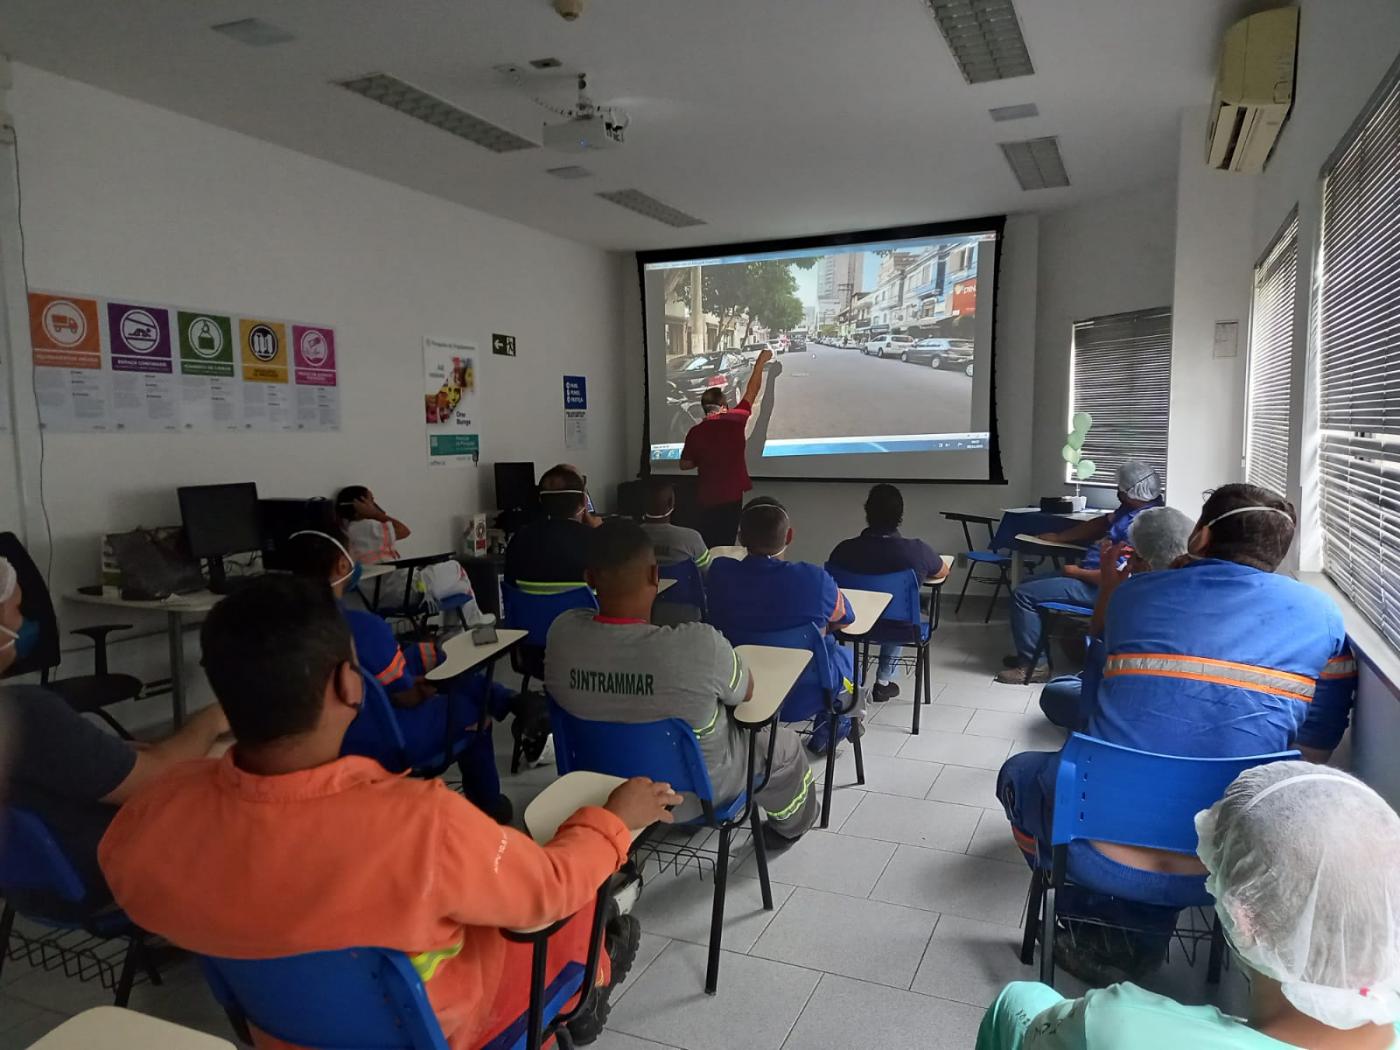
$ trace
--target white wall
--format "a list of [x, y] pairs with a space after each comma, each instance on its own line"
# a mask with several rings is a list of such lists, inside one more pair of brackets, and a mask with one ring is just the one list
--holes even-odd
[[[32, 286], [328, 322], [337, 329], [344, 422], [338, 434], [158, 435], [46, 435], [43, 484], [55, 542], [54, 592], [96, 581], [99, 537], [105, 531], [177, 522], [176, 485], [252, 479], [267, 496], [326, 494], [343, 483], [362, 482], [416, 530], [406, 554], [453, 548], [465, 514], [490, 507], [492, 460], [534, 460], [540, 469], [565, 458], [579, 462], [605, 504], [624, 471], [618, 264], [607, 254], [37, 70], [18, 66], [11, 101], [19, 136], [28, 275]], [[517, 359], [484, 356], [479, 371], [483, 464], [478, 468], [429, 470], [422, 422], [421, 336], [463, 337], [488, 348], [492, 331], [514, 334], [520, 350]], [[590, 448], [567, 456], [563, 447], [561, 375], [567, 371], [590, 378]], [[150, 677], [161, 671], [161, 648], [152, 644], [140, 654], [119, 651], [116, 664]], [[59, 609], [67, 626], [91, 617], [69, 604]]]
[[[1068, 428], [1072, 324], [1090, 317], [1170, 305], [1173, 296], [1176, 199], [1174, 179], [1170, 179], [1128, 194], [1044, 215], [1041, 220], [1040, 239], [1034, 397], [1033, 496], [1071, 491], [1064, 481], [1064, 463], [1060, 454]], [[1091, 498], [1112, 493], [1084, 490]]]

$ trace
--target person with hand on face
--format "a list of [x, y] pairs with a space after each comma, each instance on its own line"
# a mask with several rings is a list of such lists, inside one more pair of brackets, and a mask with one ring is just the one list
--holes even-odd
[[[223, 759], [189, 763], [146, 788], [118, 815], [101, 843], [100, 860], [118, 902], [136, 924], [190, 951], [212, 956], [259, 959], [371, 945], [407, 953], [419, 975], [450, 1050], [471, 1050], [493, 1039], [527, 1009], [532, 947], [506, 940], [501, 931], [569, 920], [552, 938], [546, 978], [585, 958], [596, 892], [627, 858], [634, 831], [672, 819], [668, 809], [683, 801], [668, 785], [635, 778], [614, 791], [605, 806], [580, 808], [543, 847], [518, 831], [498, 825], [441, 781], [394, 777], [368, 758], [340, 755], [342, 739], [364, 700], [364, 685], [346, 619], [324, 582], [268, 574], [231, 595], [213, 609], [200, 630], [204, 669], [237, 739]], [[634, 916], [613, 914], [607, 921], [606, 956], [600, 960], [599, 989], [588, 1012], [570, 1025], [577, 1044], [594, 1041], [609, 1011], [608, 995], [631, 967], [640, 933]]]
[[1103, 552], [1109, 545], [1125, 542], [1133, 520], [1146, 510], [1163, 505], [1161, 480], [1153, 468], [1135, 460], [1128, 460], [1117, 469], [1119, 506], [1115, 510], [1061, 532], [1043, 534], [1038, 538], [1059, 543], [1089, 544], [1079, 564], [1066, 566], [1060, 574], [1025, 579], [1013, 592], [1010, 614], [1012, 639], [1017, 652], [1004, 660], [1005, 669], [996, 676], [997, 683], [1020, 685], [1026, 682], [1029, 669], [1029, 682], [1043, 682], [1049, 679], [1048, 663], [1042, 662], [1031, 670], [1030, 665], [1040, 637], [1039, 603], [1054, 601], [1093, 607], [1100, 582]]
[[1126, 982], [1069, 1001], [1044, 984], [1021, 982], [1010, 984], [989, 1008], [978, 1035], [976, 1050], [1333, 1050], [1393, 1050], [1400, 1045], [1400, 816], [1373, 790], [1348, 774], [1299, 762], [1280, 762], [1247, 769], [1228, 787], [1222, 799], [1196, 816], [1198, 853], [1224, 934], [1250, 988], [1247, 1017], [1233, 1018], [1210, 1006], [1188, 1006]]
[[[98, 843], [116, 813], [138, 790], [182, 762], [204, 757], [229, 726], [217, 704], [199, 711], [183, 727], [164, 740], [142, 746], [116, 737], [75, 711], [64, 699], [40, 685], [0, 684], [0, 724], [4, 727], [8, 757], [5, 783], [0, 791], [10, 805], [31, 811], [41, 819], [79, 873], [88, 893], [80, 908], [103, 907], [112, 899], [97, 862]], [[23, 593], [10, 561], [0, 558], [0, 677], [39, 644], [40, 623], [22, 615]], [[17, 890], [8, 901], [22, 911], [30, 909], [61, 918], [73, 905]]]
[[352, 485], [340, 489], [335, 498], [335, 511], [345, 530], [353, 557], [357, 563], [370, 565], [401, 559], [396, 543], [411, 536], [411, 530], [404, 522], [388, 515], [378, 503], [370, 489], [362, 485]]

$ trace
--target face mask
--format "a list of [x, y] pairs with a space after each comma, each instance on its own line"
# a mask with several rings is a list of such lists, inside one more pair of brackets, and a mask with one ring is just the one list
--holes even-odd
[[332, 586], [338, 586], [343, 583], [347, 584], [345, 590], [355, 590], [359, 585], [361, 581], [363, 573], [363, 566], [357, 562], [352, 562], [352, 567], [351, 571], [333, 582]]
[[16, 659], [23, 659], [33, 652], [39, 641], [41, 630], [39, 622], [28, 618], [23, 618], [17, 630], [0, 625], [0, 631], [9, 636], [12, 640], [0, 645], [0, 650], [14, 646]]

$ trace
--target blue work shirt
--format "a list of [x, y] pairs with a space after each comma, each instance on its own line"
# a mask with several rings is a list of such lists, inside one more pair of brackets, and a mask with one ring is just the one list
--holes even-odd
[[852, 674], [852, 658], [827, 631], [829, 624], [850, 624], [855, 616], [832, 576], [821, 566], [804, 562], [791, 562], [752, 553], [743, 559], [717, 558], [712, 561], [706, 585], [710, 619], [723, 630], [732, 629], [737, 632], [782, 630], [812, 624], [825, 633], [833, 680], [829, 686], [839, 692]]
[[1218, 559], [1201, 559], [1179, 569], [1145, 573], [1125, 581], [1111, 599], [1106, 616], [1103, 675], [1087, 732], [1102, 739], [1145, 751], [1193, 757], [1234, 757], [1283, 751], [1297, 743], [1324, 749], [1335, 747], [1346, 727], [1355, 687], [1355, 662], [1348, 647], [1340, 611], [1330, 599], [1317, 590], [1285, 576]]
[[943, 565], [941, 557], [924, 540], [903, 537], [897, 529], [884, 531], [868, 527], [857, 536], [841, 541], [832, 551], [828, 561], [850, 572], [866, 575], [878, 575], [910, 570], [915, 571], [921, 581], [942, 573]]
[[1109, 527], [1103, 541], [1088, 548], [1080, 562], [1080, 567], [1090, 571], [1100, 568], [1102, 551], [1104, 544], [1127, 543], [1130, 525], [1137, 516], [1147, 510], [1163, 506], [1163, 499], [1159, 497], [1142, 506], [1130, 507], [1123, 503], [1111, 513]]

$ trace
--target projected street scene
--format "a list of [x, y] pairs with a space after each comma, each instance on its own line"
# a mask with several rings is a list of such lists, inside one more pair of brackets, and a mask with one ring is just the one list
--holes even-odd
[[759, 352], [770, 348], [774, 357], [759, 405], [755, 406], [753, 433], [762, 440], [764, 457], [952, 448], [973, 429], [973, 386], [980, 235], [844, 250], [828, 249], [795, 257], [715, 260], [666, 267], [657, 275], [664, 300], [666, 407], [664, 419], [653, 418], [653, 443], [677, 443], [701, 416], [700, 399], [708, 389], [720, 389], [731, 406], [739, 400]]

